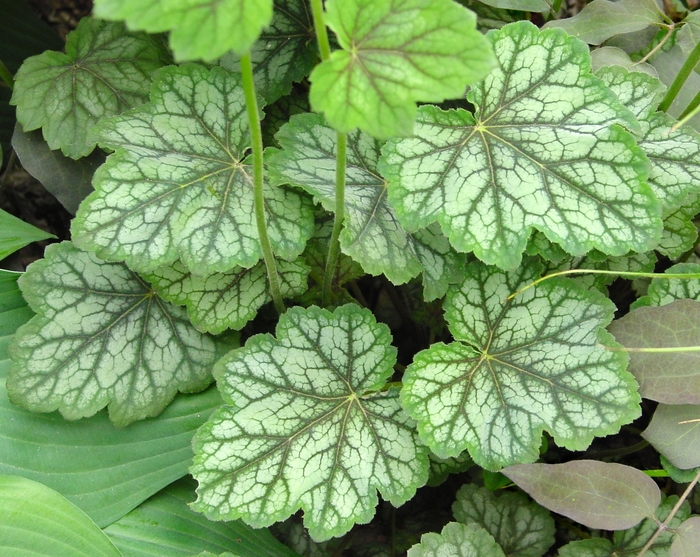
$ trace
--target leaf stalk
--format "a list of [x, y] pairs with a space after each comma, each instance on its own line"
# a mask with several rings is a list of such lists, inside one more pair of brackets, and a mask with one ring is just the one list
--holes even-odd
[[659, 111], [667, 112], [670, 107], [695, 67], [700, 61], [700, 42], [697, 43], [693, 49], [676, 76], [667, 91], [658, 108]]

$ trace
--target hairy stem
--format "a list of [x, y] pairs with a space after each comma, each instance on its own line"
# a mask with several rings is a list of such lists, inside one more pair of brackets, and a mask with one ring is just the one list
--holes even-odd
[[668, 89], [657, 110], [667, 112], [693, 70], [700, 60], [700, 41], [691, 52]]
[[242, 78], [250, 129], [253, 158], [254, 204], [257, 227], [264, 260], [266, 266], [269, 285], [275, 307], [280, 314], [285, 312], [285, 308], [280, 288], [279, 278], [273, 252], [268, 235], [265, 213], [263, 189], [263, 149], [262, 134], [258, 107], [253, 78], [253, 70], [250, 52], [241, 56], [241, 66]]

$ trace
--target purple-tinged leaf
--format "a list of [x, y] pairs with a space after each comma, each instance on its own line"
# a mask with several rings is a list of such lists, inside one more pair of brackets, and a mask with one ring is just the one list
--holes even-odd
[[700, 466], [700, 405], [668, 405], [660, 404], [657, 408], [650, 424], [642, 435], [660, 453], [664, 456], [675, 466], [681, 469], [695, 468]]
[[700, 553], [700, 516], [693, 516], [684, 522], [676, 531], [676, 537], [670, 549], [670, 557], [697, 557]]

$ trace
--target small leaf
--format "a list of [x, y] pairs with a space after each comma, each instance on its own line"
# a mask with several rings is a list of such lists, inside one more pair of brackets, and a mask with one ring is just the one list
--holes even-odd
[[681, 469], [688, 469], [700, 467], [700, 405], [670, 405], [660, 404], [657, 408], [649, 425], [642, 435], [658, 452], [664, 456], [675, 466]]
[[676, 536], [670, 550], [670, 557], [697, 557], [700, 553], [700, 516], [694, 516], [685, 521], [675, 530]]
[[484, 38], [475, 28], [476, 18], [473, 12], [450, 0], [326, 0], [326, 23], [336, 34], [342, 49], [334, 51], [328, 60], [315, 67], [311, 75], [310, 103], [315, 111], [323, 112], [332, 128], [347, 133], [358, 127], [374, 137], [383, 138], [411, 134], [416, 108], [415, 101], [438, 102], [463, 95], [467, 85], [484, 77], [494, 64], [492, 52]]
[[213, 339], [198, 332], [191, 326], [183, 310], [159, 300], [147, 285], [123, 264], [105, 263], [65, 242], [47, 247], [45, 258], [32, 264], [18, 282], [31, 308], [38, 314], [18, 331], [8, 351], [14, 363], [9, 374], [7, 386], [11, 402], [36, 412], [48, 412], [58, 409], [68, 419], [87, 417], [108, 405], [111, 419], [118, 426], [159, 414], [178, 392], [196, 392], [204, 389], [211, 381], [211, 369], [221, 347]]
[[[648, 288], [647, 296], [641, 298], [632, 306], [633, 308], [650, 305], [655, 306], [661, 306], [672, 303], [676, 300], [683, 299], [700, 300], [700, 279], [683, 279], [685, 278], [672, 279], [654, 278]], [[669, 274], [700, 273], [700, 265], [693, 263], [679, 263], [664, 271]]]
[[429, 456], [430, 473], [427, 485], [432, 487], [440, 485], [447, 479], [450, 474], [455, 474], [466, 471], [475, 464], [466, 450], [456, 457], [451, 457], [444, 459], [439, 457], [430, 451]]
[[248, 51], [259, 36], [262, 29], [270, 23], [273, 13], [273, 0], [96, 0], [95, 5], [95, 15], [105, 19], [124, 19], [130, 29], [138, 29], [153, 33], [170, 31], [169, 42], [178, 61], [202, 59], [206, 61], [214, 60], [229, 50], [233, 50], [240, 54]]
[[558, 553], [558, 557], [616, 557], [614, 554], [614, 548], [612, 542], [604, 538], [591, 538], [587, 539], [571, 542], [561, 547]]
[[354, 523], [366, 523], [372, 518], [377, 501], [376, 490], [396, 507], [412, 497], [428, 478], [427, 450], [418, 442], [413, 425], [400, 408], [397, 390], [379, 391], [391, 374], [396, 355], [387, 326], [377, 323], [370, 311], [348, 303], [331, 313], [317, 308], [292, 308], [280, 317], [275, 337], [257, 334], [241, 349], [233, 351], [218, 363], [215, 373], [221, 394], [230, 406], [221, 407], [199, 431], [194, 441], [195, 457], [191, 471], [200, 484], [195, 509], [216, 520], [241, 518], [256, 528], [283, 520], [301, 508], [305, 511], [304, 522], [314, 540], [321, 541], [347, 532]]
[[504, 552], [486, 530], [474, 524], [461, 524], [452, 522], [446, 525], [440, 534], [432, 533], [424, 534], [421, 538], [421, 542], [409, 549], [407, 557], [441, 557], [445, 556], [472, 557], [505, 557]]
[[123, 24], [106, 22], [85, 16], [67, 39], [65, 54], [52, 51], [28, 58], [17, 72], [11, 104], [17, 105], [17, 118], [25, 131], [31, 131], [41, 127], [50, 149], [61, 149], [66, 156], [78, 158], [88, 155], [94, 148], [96, 141], [90, 130], [99, 119], [115, 115], [147, 101], [152, 72], [168, 63], [168, 54], [158, 38], [127, 31]]
[[0, 261], [16, 251], [33, 242], [55, 237], [55, 236], [23, 221], [1, 209], [0, 210]]
[[546, 0], [481, 0], [487, 5], [506, 10], [514, 10], [532, 12], [543, 12], [550, 11], [552, 8], [551, 4]]
[[692, 249], [697, 238], [698, 231], [693, 221], [694, 217], [700, 212], [700, 195], [696, 193], [690, 193], [677, 209], [670, 209], [664, 212], [664, 228], [659, 245], [654, 249], [672, 260], [678, 259], [686, 252]]
[[531, 464], [517, 465], [506, 468], [501, 471], [541, 505], [553, 511], [568, 517], [588, 527], [609, 530], [623, 530], [633, 527], [646, 517], [654, 517], [661, 500], [661, 493], [653, 479], [637, 469], [624, 465], [587, 460], [581, 460], [560, 464]]

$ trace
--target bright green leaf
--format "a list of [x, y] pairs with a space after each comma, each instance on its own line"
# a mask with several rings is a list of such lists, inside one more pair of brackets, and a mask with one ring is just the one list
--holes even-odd
[[[96, 190], [82, 205], [73, 223], [73, 239], [77, 246], [96, 251], [102, 259], [125, 260], [129, 267], [140, 272], [149, 272], [180, 259], [194, 273], [204, 275], [227, 271], [235, 266], [252, 267], [262, 256], [254, 212], [252, 168], [242, 160], [250, 144], [244, 95], [238, 76], [219, 67], [210, 70], [198, 65], [165, 68], [158, 73], [151, 95], [152, 102], [122, 116], [101, 122], [102, 144], [117, 150], [96, 173], [94, 183]], [[312, 230], [312, 215], [308, 200], [282, 188], [267, 187], [265, 200], [270, 237], [276, 254], [291, 261], [301, 253]]]
[[614, 551], [612, 542], [604, 538], [589, 538], [568, 543], [560, 548], [557, 557], [615, 557], [613, 551]]
[[115, 115], [147, 102], [152, 73], [158, 68], [168, 63], [168, 54], [159, 39], [140, 33], [127, 32], [123, 24], [106, 22], [86, 17], [68, 37], [65, 54], [51, 51], [27, 59], [15, 76], [15, 85], [11, 103], [17, 106], [17, 118], [25, 131], [31, 131], [41, 127], [45, 138], [51, 149], [61, 149], [64, 154], [73, 158], [86, 157], [94, 148], [97, 141], [90, 131], [99, 119]]
[[270, 23], [273, 13], [273, 0], [96, 0], [95, 5], [95, 15], [102, 18], [125, 20], [130, 29], [146, 30], [150, 33], [170, 31], [169, 42], [178, 61], [201, 59], [211, 61], [232, 49], [240, 54], [248, 51], [259, 36], [262, 29]]
[[675, 531], [676, 536], [670, 549], [670, 557], [697, 557], [700, 553], [700, 516], [694, 516], [682, 523]]
[[416, 355], [403, 378], [402, 403], [410, 416], [417, 420], [421, 439], [440, 457], [454, 456], [467, 448], [477, 464], [489, 470], [497, 470], [504, 465], [537, 460], [543, 429], [549, 431], [558, 445], [574, 450], [584, 450], [594, 437], [612, 433], [639, 415], [639, 397], [633, 377], [624, 370], [627, 359], [624, 353], [605, 350], [600, 344], [614, 341], [603, 328], [612, 320], [614, 306], [598, 292], [586, 290], [567, 279], [551, 279], [507, 301], [508, 296], [540, 276], [541, 266], [529, 259], [518, 271], [510, 274], [475, 261], [466, 268], [467, 279], [460, 285], [449, 290], [444, 306], [449, 327], [456, 341], [450, 344], [437, 343]]
[[577, 460], [561, 464], [523, 464], [509, 467], [501, 471], [541, 505], [553, 511], [568, 517], [588, 527], [609, 530], [623, 530], [633, 527], [647, 517], [654, 517], [661, 500], [661, 492], [653, 479], [637, 469], [620, 464], [589, 460]]
[[122, 557], [117, 549], [88, 516], [58, 493], [41, 484], [18, 476], [0, 475], [0, 554], [16, 557], [53, 557], [60, 555], [75, 557]]
[[548, 511], [530, 500], [522, 493], [505, 492], [498, 497], [486, 489], [470, 484], [465, 484], [457, 493], [455, 502], [452, 507], [455, 520], [467, 524], [472, 523], [486, 529], [509, 557], [541, 557], [554, 542], [555, 524]]
[[211, 370], [221, 347], [210, 337], [201, 334], [191, 326], [183, 309], [159, 300], [149, 286], [123, 264], [105, 262], [65, 242], [47, 247], [44, 259], [35, 262], [19, 280], [19, 284], [30, 307], [38, 314], [19, 330], [8, 350], [14, 364], [9, 373], [7, 387], [11, 402], [36, 412], [48, 412], [58, 409], [68, 419], [87, 417], [108, 405], [110, 417], [116, 426], [124, 426], [134, 421], [159, 414], [171, 401], [177, 392], [196, 392], [204, 389], [211, 381]]
[[414, 137], [389, 141], [384, 148], [380, 169], [388, 181], [389, 199], [403, 225], [411, 232], [437, 220], [457, 251], [473, 251], [481, 260], [510, 270], [518, 265], [533, 227], [574, 255], [582, 255], [594, 248], [611, 255], [622, 255], [630, 251], [645, 251], [657, 245], [661, 230], [658, 202], [645, 182], [649, 164], [631, 135], [615, 124], [638, 128], [635, 118], [603, 83], [589, 73], [590, 59], [586, 45], [556, 29], [541, 31], [528, 22], [518, 22], [488, 34], [501, 65], [470, 91], [468, 98], [477, 108], [475, 117], [463, 109], [444, 111], [432, 106], [420, 107]]
[[200, 483], [195, 509], [215, 520], [241, 518], [256, 528], [283, 520], [301, 508], [305, 511], [304, 522], [312, 538], [321, 541], [347, 532], [354, 523], [366, 523], [372, 518], [377, 501], [376, 490], [396, 507], [412, 497], [428, 478], [427, 450], [418, 441], [412, 423], [401, 409], [396, 390], [379, 391], [391, 374], [396, 355], [387, 326], [377, 323], [370, 311], [348, 303], [331, 313], [318, 308], [292, 308], [280, 317], [275, 337], [257, 334], [241, 349], [235, 350], [217, 364], [215, 375], [223, 397], [230, 406], [224, 406], [201, 428], [194, 441], [195, 457], [192, 473]]
[[[700, 279], [692, 279], [678, 278], [674, 279], [656, 278], [651, 281], [648, 290], [647, 295], [637, 300], [632, 306], [632, 308], [649, 305], [656, 306], [662, 306], [673, 302], [680, 299], [688, 299], [700, 301]], [[693, 263], [681, 263], [673, 266], [665, 271], [669, 274], [700, 273], [700, 265]]]
[[671, 209], [663, 213], [664, 227], [660, 244], [654, 249], [672, 260], [676, 260], [693, 247], [698, 235], [698, 231], [693, 221], [695, 216], [700, 212], [700, 195], [696, 193], [690, 193], [677, 209]]
[[334, 51], [329, 59], [316, 66], [311, 75], [310, 103], [315, 111], [324, 112], [331, 127], [347, 133], [358, 127], [375, 137], [384, 138], [397, 135], [409, 135], [413, 128], [417, 101], [438, 102], [463, 95], [467, 85], [484, 77], [494, 64], [492, 51], [483, 36], [475, 30], [475, 14], [451, 0], [326, 0], [326, 24], [335, 32], [342, 49]]
[[446, 525], [440, 534], [434, 533], [424, 534], [421, 538], [421, 542], [411, 548], [406, 557], [505, 557], [504, 553], [488, 532], [474, 524], [466, 525], [452, 522]]
[[660, 404], [657, 408], [649, 425], [642, 435], [656, 450], [664, 456], [675, 466], [681, 469], [688, 469], [700, 467], [700, 405], [672, 405]]
[[1, 209], [0, 210], [0, 261], [16, 251], [33, 242], [55, 237], [55, 236], [23, 221]]

